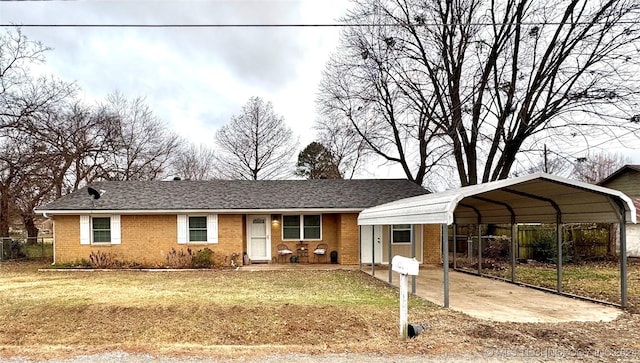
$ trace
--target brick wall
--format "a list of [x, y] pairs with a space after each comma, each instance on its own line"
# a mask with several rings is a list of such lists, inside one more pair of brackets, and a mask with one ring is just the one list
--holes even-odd
[[339, 218], [339, 223], [340, 229], [338, 238], [339, 242], [338, 251], [338, 260], [340, 264], [359, 264], [359, 228], [357, 222], [358, 213], [352, 213], [350, 214], [341, 214]]
[[442, 259], [441, 246], [441, 225], [437, 224], [432, 224], [428, 225], [423, 225], [424, 246], [423, 251], [423, 264], [440, 264]]
[[[138, 262], [147, 265], [164, 264], [168, 253], [174, 248], [177, 250], [189, 247], [194, 251], [207, 247], [213, 250], [218, 263], [223, 261], [235, 252], [241, 256], [246, 249], [246, 216], [239, 214], [230, 215], [218, 214], [219, 244], [197, 244], [181, 245], [177, 244], [177, 222], [176, 215], [121, 215], [121, 245], [80, 245], [79, 236], [79, 216], [55, 216], [56, 263], [74, 262], [83, 259], [88, 260], [91, 252], [105, 251], [112, 254], [121, 260]], [[328, 243], [329, 251], [337, 251], [339, 264], [359, 264], [359, 228], [357, 224], [357, 213], [346, 214], [322, 214], [322, 241], [307, 241], [309, 249], [314, 249], [318, 243]], [[424, 225], [424, 264], [437, 264], [441, 262], [440, 243], [440, 225]], [[271, 254], [275, 259], [278, 243], [286, 243], [294, 252], [297, 241], [283, 241], [281, 226], [282, 217], [278, 215], [279, 224], [271, 223], [273, 216], [269, 215], [271, 227]], [[315, 258], [311, 254], [309, 262], [315, 262]], [[241, 257], [236, 261], [243, 262]], [[327, 263], [331, 259], [327, 255]]]
[[[101, 251], [109, 253], [120, 260], [141, 263], [147, 265], [162, 264], [166, 263], [166, 255], [173, 249], [185, 249], [189, 247], [193, 250], [198, 250], [207, 247], [214, 251], [215, 258], [220, 261], [234, 253], [242, 255], [243, 247], [243, 215], [218, 215], [219, 244], [194, 244], [182, 245], [177, 243], [177, 215], [121, 215], [121, 231], [122, 245], [80, 245], [80, 235], [79, 216], [54, 216], [56, 263], [68, 263], [83, 259], [88, 260], [91, 253]], [[241, 257], [237, 260], [241, 263]]]

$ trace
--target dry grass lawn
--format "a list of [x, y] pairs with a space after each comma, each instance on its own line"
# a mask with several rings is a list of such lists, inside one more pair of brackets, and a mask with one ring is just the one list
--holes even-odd
[[22, 356], [40, 359], [93, 353], [119, 349], [134, 353], [143, 352], [158, 355], [194, 355], [225, 358], [295, 352], [317, 354], [348, 351], [366, 353], [483, 356], [500, 353], [502, 349], [561, 349], [569, 353], [578, 349], [627, 354], [640, 359], [637, 333], [640, 329], [640, 315], [626, 314], [612, 323], [527, 324], [492, 323], [440, 308], [416, 298], [410, 298], [409, 321], [428, 322], [432, 328], [412, 341], [401, 342], [398, 338], [398, 302], [397, 291], [359, 271], [192, 271], [170, 272], [110, 271], [61, 271], [37, 272], [44, 265], [35, 263], [1, 263], [0, 268], [0, 357]]

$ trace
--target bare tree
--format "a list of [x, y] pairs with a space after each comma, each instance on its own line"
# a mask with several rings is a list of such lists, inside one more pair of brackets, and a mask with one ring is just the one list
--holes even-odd
[[140, 97], [130, 102], [118, 94], [111, 95], [105, 105], [93, 108], [82, 105], [76, 99], [78, 86], [50, 77], [32, 77], [31, 65], [44, 62], [44, 55], [47, 50], [41, 43], [27, 39], [17, 27], [0, 34], [0, 236], [8, 236], [9, 221], [20, 217], [30, 237], [36, 237], [33, 209], [38, 206], [68, 193], [97, 178], [114, 179], [155, 179], [163, 177], [169, 160], [177, 146], [177, 136], [167, 130], [166, 126], [156, 118]]
[[108, 145], [109, 153], [103, 156], [104, 160], [100, 162], [98, 175], [102, 178], [110, 180], [139, 180], [160, 179], [167, 176], [171, 157], [178, 147], [179, 138], [176, 134], [168, 130], [167, 125], [154, 116], [152, 111], [141, 96], [132, 100], [128, 100], [121, 94], [116, 92], [107, 96], [107, 103], [103, 105], [101, 112], [107, 121], [103, 123], [104, 132], [106, 136], [105, 141]]
[[64, 108], [77, 92], [77, 87], [73, 84], [61, 81], [51, 77], [32, 77], [31, 66], [44, 61], [44, 53], [48, 50], [41, 43], [30, 40], [23, 35], [18, 27], [0, 34], [0, 235], [8, 237], [9, 221], [15, 211], [19, 213], [30, 237], [37, 235], [33, 218], [33, 208], [48, 197], [53, 185], [49, 172], [52, 159], [46, 147], [32, 131], [41, 129], [43, 120]]
[[215, 137], [220, 150], [218, 157], [217, 166], [222, 177], [232, 179], [256, 180], [261, 179], [276, 179], [292, 175], [292, 160], [298, 144], [293, 138], [291, 129], [285, 125], [283, 117], [276, 115], [270, 102], [266, 102], [259, 97], [251, 97], [239, 115], [233, 116], [231, 122], [218, 130]]
[[44, 108], [24, 119], [13, 127], [4, 130], [3, 137], [5, 144], [2, 154], [2, 162], [4, 175], [3, 182], [10, 200], [19, 214], [30, 238], [37, 237], [33, 208], [78, 189], [82, 184], [90, 181], [99, 161], [98, 155], [106, 151], [104, 137], [100, 135], [101, 122], [96, 120], [90, 109], [81, 106], [74, 99], [60, 101], [53, 107]]
[[185, 142], [187, 146], [180, 148], [176, 153], [172, 160], [172, 168], [175, 175], [176, 176], [189, 180], [207, 180], [214, 179], [215, 175], [215, 154], [214, 150], [204, 145], [197, 145]]
[[30, 67], [35, 63], [42, 63], [44, 59], [44, 53], [48, 50], [40, 43], [29, 39], [21, 32], [20, 28], [8, 29], [0, 34], [0, 127], [4, 128], [15, 124], [35, 110], [40, 102], [24, 95], [29, 93], [33, 80], [30, 74]]
[[334, 162], [337, 166], [341, 176], [347, 179], [352, 179], [362, 167], [368, 158], [370, 150], [366, 146], [365, 142], [355, 130], [345, 123], [344, 119], [338, 118], [338, 121], [334, 120], [320, 119], [316, 124], [316, 130], [320, 143], [326, 147], [333, 157]]
[[600, 152], [588, 157], [581, 157], [576, 160], [573, 171], [573, 177], [579, 180], [594, 184], [599, 182], [630, 162], [629, 158], [619, 154], [604, 152]]
[[441, 164], [455, 166], [461, 185], [474, 184], [508, 177], [515, 162], [522, 153], [540, 149], [536, 144], [549, 139], [598, 136], [614, 139], [622, 134], [639, 133], [640, 117], [632, 111], [638, 106], [638, 52], [640, 3], [628, 0], [590, 0], [550, 1], [508, 0], [498, 2], [478, 0], [455, 1], [419, 0], [356, 0], [353, 10], [342, 20], [346, 24], [359, 24], [344, 30], [339, 51], [330, 59], [321, 87], [319, 100], [323, 114], [345, 119], [375, 153], [391, 161], [400, 163], [409, 179], [422, 182], [422, 177]]

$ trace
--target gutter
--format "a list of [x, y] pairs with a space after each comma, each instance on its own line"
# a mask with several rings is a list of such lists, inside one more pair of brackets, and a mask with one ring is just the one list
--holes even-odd
[[172, 214], [188, 214], [203, 213], [226, 214], [280, 214], [295, 213], [299, 214], [316, 213], [358, 213], [366, 208], [292, 208], [290, 209], [169, 209], [139, 210], [121, 210], [113, 209], [97, 210], [93, 209], [89, 210], [35, 210], [35, 212], [49, 218], [53, 215], [68, 215], [91, 214], [109, 214], [132, 215]]

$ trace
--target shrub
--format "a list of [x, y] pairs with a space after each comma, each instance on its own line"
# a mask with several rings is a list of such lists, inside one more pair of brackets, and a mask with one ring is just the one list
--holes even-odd
[[[533, 248], [533, 259], [540, 262], [553, 263], [558, 263], [558, 257], [557, 238], [555, 230], [550, 229], [542, 229], [537, 234], [532, 244]], [[573, 242], [571, 241], [564, 241], [562, 244], [562, 263], [572, 263], [577, 262], [573, 253], [571, 254]]]
[[174, 268], [210, 268], [214, 266], [213, 256], [215, 252], [208, 248], [195, 251], [190, 248], [177, 250], [173, 247], [166, 257], [166, 266]]
[[89, 256], [90, 265], [94, 268], [116, 268], [121, 265], [115, 257], [110, 253], [105, 252], [101, 251], [95, 252], [92, 251]]
[[177, 250], [173, 247], [170, 252], [167, 254], [166, 258], [167, 266], [175, 268], [187, 268], [192, 266], [193, 258], [193, 251], [188, 247], [185, 252], [183, 249]]
[[211, 249], [207, 248], [203, 248], [205, 249], [198, 250], [195, 254], [192, 259], [192, 266], [196, 268], [209, 268], [213, 266], [213, 262], [212, 257], [214, 253]]
[[485, 248], [483, 249], [482, 254], [483, 258], [502, 259], [509, 258], [510, 254], [511, 242], [511, 238], [506, 236], [495, 236], [488, 240]]

